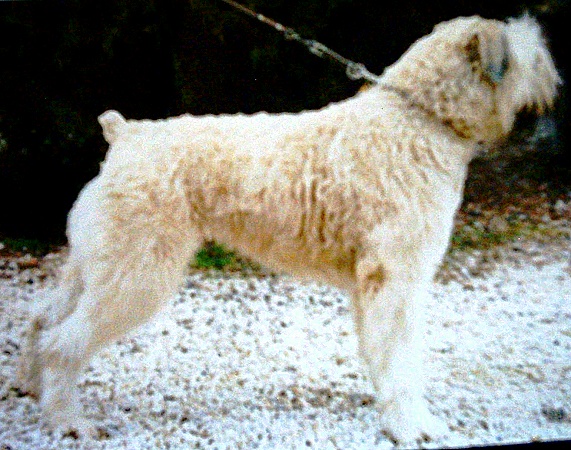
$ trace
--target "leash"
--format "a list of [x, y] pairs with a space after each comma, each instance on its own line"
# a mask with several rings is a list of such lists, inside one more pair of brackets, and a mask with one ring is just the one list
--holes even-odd
[[[330, 49], [318, 41], [304, 38], [297, 33], [294, 29], [285, 26], [277, 22], [272, 19], [260, 14], [233, 0], [223, 0], [221, 1], [233, 7], [243, 13], [273, 28], [284, 35], [287, 40], [293, 40], [303, 45], [313, 54], [322, 58], [326, 56], [339, 63], [345, 66], [346, 74], [351, 80], [358, 80], [363, 79], [373, 84], [380, 85], [382, 89], [392, 92], [408, 102], [410, 106], [420, 109], [430, 116], [433, 116], [432, 112], [427, 110], [424, 106], [415, 102], [407, 92], [395, 87], [382, 83], [381, 77], [370, 72], [363, 64], [355, 62]], [[447, 124], [453, 131], [457, 135], [462, 138], [467, 138], [461, 131], [455, 129], [451, 124]]]
[[303, 45], [313, 54], [321, 58], [327, 57], [345, 66], [346, 75], [352, 80], [357, 80], [364, 79], [372, 83], [376, 84], [380, 82], [380, 77], [370, 72], [363, 64], [355, 62], [349, 59], [344, 57], [316, 40], [303, 38], [296, 31], [277, 22], [272, 19], [260, 14], [233, 0], [221, 0], [225, 3], [233, 7], [239, 11], [273, 28], [284, 35], [285, 39], [295, 41]]

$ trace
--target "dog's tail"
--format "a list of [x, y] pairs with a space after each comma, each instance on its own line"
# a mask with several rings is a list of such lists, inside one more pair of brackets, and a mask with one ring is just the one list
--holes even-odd
[[102, 114], [98, 117], [98, 121], [101, 126], [103, 130], [103, 135], [105, 139], [109, 144], [113, 144], [121, 133], [123, 129], [127, 123], [126, 119], [118, 112], [114, 110], [108, 110]]

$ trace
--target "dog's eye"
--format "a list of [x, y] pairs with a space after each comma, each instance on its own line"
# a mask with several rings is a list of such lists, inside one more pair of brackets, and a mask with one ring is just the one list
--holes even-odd
[[488, 65], [486, 69], [486, 73], [492, 82], [496, 84], [500, 83], [504, 77], [508, 69], [508, 58], [504, 57], [500, 63], [496, 64], [492, 63]]

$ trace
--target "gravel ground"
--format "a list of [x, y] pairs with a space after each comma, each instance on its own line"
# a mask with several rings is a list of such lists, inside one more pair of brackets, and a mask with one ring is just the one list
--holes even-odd
[[[357, 357], [347, 295], [331, 288], [309, 283], [300, 283], [283, 275], [190, 273], [185, 286], [160, 318], [97, 355], [81, 380], [81, 402], [88, 416], [104, 427], [100, 438], [87, 441], [53, 435], [41, 429], [39, 408], [31, 397], [21, 395], [14, 384], [13, 377], [27, 310], [40, 286], [51, 284], [60, 256], [52, 255], [42, 260], [26, 257], [0, 259], [0, 449], [188, 449], [192, 448], [295, 449], [379, 449], [393, 447], [377, 429], [378, 418], [372, 388]], [[448, 262], [434, 285], [428, 330], [428, 398], [433, 412], [448, 423], [450, 431], [442, 440], [424, 446], [430, 448], [571, 438], [571, 281], [568, 240], [557, 244], [513, 244], [493, 251], [466, 253]]]

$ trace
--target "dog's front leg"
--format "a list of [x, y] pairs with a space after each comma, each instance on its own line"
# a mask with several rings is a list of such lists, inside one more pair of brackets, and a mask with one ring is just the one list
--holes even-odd
[[[390, 258], [362, 260], [357, 267], [357, 289], [353, 299], [356, 329], [359, 339], [361, 356], [368, 367], [371, 378], [377, 392], [379, 407], [382, 414], [382, 430], [389, 438], [398, 443], [405, 444], [424, 439], [433, 439], [445, 433], [446, 427], [429, 412], [424, 397], [424, 376], [422, 371], [424, 314], [423, 310], [425, 306], [427, 276], [419, 273], [422, 269], [410, 263], [410, 255], [400, 252], [391, 254]], [[406, 257], [406, 261], [395, 261], [399, 256]]]

